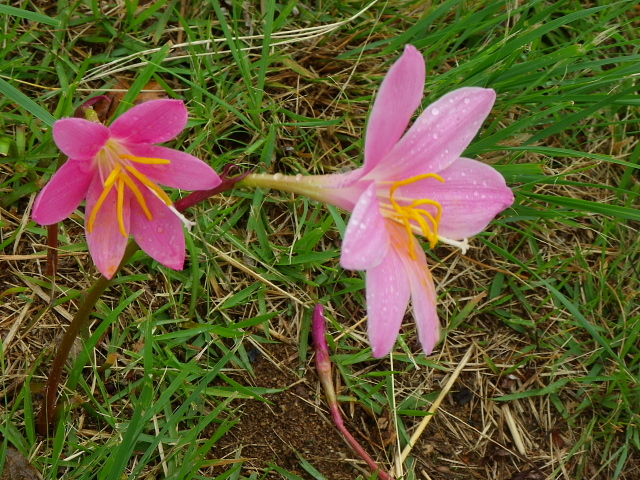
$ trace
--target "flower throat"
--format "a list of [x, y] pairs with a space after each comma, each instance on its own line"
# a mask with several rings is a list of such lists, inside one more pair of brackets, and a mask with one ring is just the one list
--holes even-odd
[[170, 164], [169, 160], [157, 158], [152, 158], [138, 157], [127, 154], [119, 154], [116, 161], [113, 169], [105, 181], [103, 190], [94, 207], [90, 215], [87, 225], [87, 231], [91, 233], [98, 213], [111, 190], [115, 186], [117, 194], [117, 214], [119, 229], [124, 238], [128, 236], [125, 225], [123, 212], [124, 208], [125, 188], [129, 188], [140, 206], [149, 220], [153, 218], [143, 194], [138, 187], [132, 177], [147, 187], [164, 202], [167, 206], [171, 206], [172, 202], [163, 190], [150, 180], [133, 166], [128, 162], [151, 165], [157, 165]]
[[[391, 219], [402, 224], [406, 229], [409, 240], [409, 251], [411, 258], [415, 260], [416, 257], [414, 249], [415, 241], [412, 231], [417, 227], [410, 222], [414, 221], [421, 232], [430, 242], [431, 249], [435, 247], [438, 241], [438, 228], [442, 215], [442, 207], [439, 202], [429, 199], [418, 199], [407, 205], [401, 205], [394, 197], [397, 189], [404, 186], [429, 178], [434, 178], [444, 184], [444, 179], [440, 176], [434, 173], [427, 173], [399, 181], [393, 183], [390, 189], [389, 198], [393, 211], [388, 215]], [[436, 216], [421, 206], [432, 206], [437, 209]]]

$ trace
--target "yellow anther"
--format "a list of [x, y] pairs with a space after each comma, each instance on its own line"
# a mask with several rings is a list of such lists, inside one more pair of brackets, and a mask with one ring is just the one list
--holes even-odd
[[163, 190], [151, 181], [143, 174], [138, 171], [134, 168], [130, 166], [125, 166], [125, 169], [135, 177], [142, 183], [156, 193], [160, 199], [164, 201], [167, 206], [172, 205], [172, 201], [166, 194]]
[[[424, 199], [414, 200], [410, 205], [400, 205], [394, 197], [396, 190], [401, 187], [429, 178], [434, 178], [444, 184], [444, 179], [440, 176], [434, 173], [429, 173], [416, 176], [393, 183], [390, 189], [390, 201], [392, 206], [395, 211], [395, 219], [403, 224], [407, 232], [409, 240], [409, 252], [412, 259], [415, 259], [414, 244], [415, 240], [412, 233], [412, 221], [416, 222], [424, 236], [428, 239], [432, 248], [434, 248], [438, 240], [438, 228], [442, 215], [442, 207], [439, 202], [428, 199]], [[435, 207], [437, 211], [435, 217], [427, 210], [419, 207], [425, 205], [429, 205]]]
[[150, 220], [152, 219], [152, 215], [150, 211], [147, 206], [146, 201], [142, 193], [133, 180], [128, 176], [122, 173], [121, 178], [133, 193], [148, 219]]
[[120, 154], [119, 157], [125, 159], [138, 163], [144, 164], [157, 165], [166, 164], [170, 164], [171, 162], [170, 160], [158, 158], [153, 158], [139, 157], [127, 154]]
[[92, 233], [93, 227], [97, 214], [102, 206], [110, 191], [119, 176], [121, 172], [121, 167], [117, 163], [114, 169], [109, 176], [105, 182], [103, 191], [96, 203], [90, 215], [87, 225], [87, 229], [88, 233]]
[[126, 177], [126, 175], [121, 173], [118, 180], [117, 187], [117, 215], [119, 227], [120, 231], [125, 238], [128, 237], [128, 234], [125, 227], [124, 220], [123, 208], [124, 204], [124, 184], [123, 177]]

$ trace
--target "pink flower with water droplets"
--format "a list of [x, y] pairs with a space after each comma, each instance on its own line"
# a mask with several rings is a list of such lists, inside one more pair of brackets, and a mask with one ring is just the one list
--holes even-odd
[[440, 241], [467, 250], [467, 238], [481, 232], [497, 214], [512, 205], [514, 198], [503, 177], [491, 166], [461, 156], [490, 112], [496, 96], [492, 89], [467, 87], [450, 92], [425, 109], [407, 131], [411, 117], [421, 104], [425, 79], [425, 61], [415, 47], [407, 45], [403, 54], [392, 66], [383, 81], [372, 108], [366, 129], [363, 167], [346, 173], [300, 177], [273, 177], [253, 175], [244, 180], [245, 184], [293, 191], [352, 212], [345, 232], [340, 264], [346, 269], [365, 270], [368, 329], [373, 355], [379, 357], [388, 354], [394, 346], [407, 306], [411, 300], [420, 341], [426, 353], [430, 353], [439, 339], [439, 324], [436, 307], [436, 292], [423, 249], [413, 235], [422, 235], [433, 248]]
[[122, 258], [130, 233], [144, 251], [160, 263], [173, 269], [182, 269], [185, 257], [185, 244], [183, 228], [184, 217], [175, 210], [169, 197], [157, 184], [188, 190], [208, 190], [220, 185], [221, 180], [212, 168], [194, 156], [176, 150], [155, 145], [171, 140], [183, 130], [187, 122], [187, 110], [182, 101], [161, 99], [151, 101], [135, 106], [115, 120], [109, 127], [80, 118], [63, 118], [54, 123], [53, 134], [56, 145], [70, 158], [55, 174], [36, 198], [32, 214], [34, 220], [43, 225], [55, 224], [67, 217], [86, 199], [85, 218], [85, 230], [90, 253], [99, 271], [107, 278], [112, 278]]

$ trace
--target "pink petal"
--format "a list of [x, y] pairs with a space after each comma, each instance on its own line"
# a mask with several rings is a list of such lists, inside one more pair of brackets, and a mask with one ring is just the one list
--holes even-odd
[[425, 79], [425, 62], [421, 53], [413, 45], [406, 45], [403, 55], [392, 65], [382, 83], [373, 105], [368, 121], [365, 138], [364, 169], [365, 174], [378, 165], [383, 158], [390, 152], [404, 133], [413, 114], [420, 105], [423, 94]]
[[380, 213], [380, 206], [376, 194], [376, 184], [371, 184], [360, 198], [347, 225], [342, 248], [341, 261], [342, 268], [354, 270], [365, 270], [380, 264], [387, 252], [390, 241], [385, 224], [385, 220]]
[[473, 236], [483, 230], [496, 215], [513, 204], [514, 198], [512, 191], [508, 188], [502, 175], [490, 166], [474, 160], [463, 158], [459, 158], [446, 169], [439, 173], [446, 182], [442, 183], [434, 179], [426, 179], [401, 188], [399, 191], [401, 195], [413, 198], [427, 198], [439, 202], [442, 207], [443, 213], [439, 228], [439, 235], [455, 240], [459, 240]]
[[110, 137], [109, 130], [103, 125], [79, 118], [64, 118], [55, 122], [53, 128], [53, 137], [55, 142], [59, 149], [71, 159], [81, 160], [92, 159], [104, 146]]
[[158, 158], [169, 160], [170, 164], [151, 165], [135, 163], [135, 168], [158, 184], [165, 185], [172, 188], [178, 188], [186, 190], [208, 190], [216, 187], [221, 184], [221, 180], [217, 173], [208, 165], [196, 157], [180, 151], [164, 147], [143, 145], [130, 145], [128, 149], [132, 155], [139, 157]]
[[424, 252], [419, 246], [416, 250], [416, 260], [407, 255], [401, 256], [408, 279], [410, 287], [414, 318], [418, 329], [419, 338], [423, 349], [426, 355], [429, 355], [440, 338], [439, 327], [439, 323], [436, 306], [437, 299], [433, 279], [429, 270]]
[[379, 265], [368, 270], [366, 274], [366, 297], [368, 317], [368, 330], [373, 356], [379, 358], [389, 353], [395, 344], [399, 331], [409, 300], [409, 283], [404, 268], [403, 262], [394, 248], [389, 248], [385, 257]]
[[185, 242], [181, 219], [171, 210], [153, 193], [136, 181], [136, 183], [145, 197], [146, 203], [152, 216], [150, 221], [135, 199], [131, 197], [131, 233], [138, 244], [148, 255], [162, 264], [175, 270], [183, 270], [185, 257]]
[[[128, 240], [120, 231], [117, 216], [117, 196], [115, 188], [111, 190], [97, 214], [91, 234], [87, 228], [91, 213], [103, 190], [103, 184], [96, 174], [88, 192], [85, 219], [85, 230], [90, 253], [97, 268], [106, 278], [112, 278], [116, 271], [123, 257]], [[125, 227], [128, 232], [129, 224], [129, 205], [126, 195], [123, 210], [123, 216]]]
[[183, 101], [168, 99], [161, 99], [145, 102], [132, 108], [116, 119], [109, 128], [112, 136], [123, 142], [131, 144], [149, 144], [166, 142], [176, 137], [186, 126], [188, 113]]
[[466, 87], [454, 91], [442, 97], [424, 111], [396, 146], [385, 158], [378, 168], [367, 177], [383, 178], [389, 180], [397, 180], [425, 173], [437, 173], [449, 166], [464, 151], [480, 129], [482, 123], [490, 112], [495, 99], [495, 92], [488, 88]]
[[90, 167], [90, 162], [81, 160], [68, 160], [54, 175], [39, 194], [35, 201], [32, 213], [32, 218], [41, 225], [49, 225], [61, 221], [69, 216], [79, 205], [86, 196], [89, 186], [94, 175], [94, 170]]

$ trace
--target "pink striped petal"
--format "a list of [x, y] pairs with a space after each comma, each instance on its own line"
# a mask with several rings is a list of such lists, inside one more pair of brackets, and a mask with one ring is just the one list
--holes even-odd
[[366, 297], [368, 317], [368, 330], [373, 356], [379, 358], [388, 354], [392, 349], [396, 341], [403, 318], [406, 311], [410, 295], [409, 284], [402, 260], [394, 248], [389, 248], [385, 257], [379, 265], [367, 270], [366, 277]]
[[429, 355], [440, 338], [439, 327], [440, 327], [437, 313], [436, 304], [437, 299], [433, 279], [429, 270], [424, 252], [419, 246], [416, 250], [416, 258], [415, 260], [407, 255], [401, 256], [408, 279], [411, 293], [411, 301], [413, 309], [413, 314], [418, 331], [419, 338], [423, 349], [426, 355]]
[[189, 154], [176, 150], [159, 146], [139, 145], [130, 145], [128, 149], [132, 155], [140, 157], [168, 159], [171, 163], [167, 164], [152, 165], [136, 163], [136, 169], [157, 183], [173, 188], [178, 188], [186, 190], [208, 190], [216, 187], [221, 184], [221, 179], [211, 167], [201, 160]]
[[129, 144], [150, 144], [166, 142], [176, 137], [186, 126], [188, 113], [183, 101], [168, 99], [161, 99], [145, 102], [132, 108], [116, 119], [109, 128], [112, 136], [122, 142]]
[[89, 162], [81, 160], [68, 160], [54, 175], [36, 198], [32, 213], [32, 218], [41, 225], [50, 225], [61, 221], [69, 216], [80, 204], [87, 195], [87, 191], [94, 175], [94, 171], [91, 167]]
[[[85, 226], [87, 242], [91, 256], [98, 270], [107, 278], [113, 278], [123, 257], [128, 240], [120, 231], [117, 216], [117, 196], [115, 188], [111, 190], [98, 213], [91, 233], [86, 228], [92, 211], [103, 190], [103, 186], [98, 176], [95, 177], [88, 191], [85, 219], [87, 223]], [[123, 216], [125, 227], [128, 231], [130, 222], [129, 199], [125, 194], [125, 199], [123, 211]]]
[[421, 53], [413, 45], [406, 45], [403, 55], [392, 65], [382, 83], [373, 105], [368, 121], [365, 138], [364, 163], [364, 175], [376, 167], [381, 161], [393, 148], [404, 133], [413, 114], [420, 105], [423, 94], [425, 79], [425, 62]]
[[387, 252], [390, 241], [385, 225], [385, 221], [380, 212], [380, 206], [376, 194], [376, 185], [372, 183], [361, 196], [348, 223], [344, 237], [341, 256], [341, 264], [343, 268], [354, 270], [365, 270], [380, 264]]
[[53, 128], [53, 137], [55, 142], [59, 149], [71, 159], [82, 160], [93, 159], [96, 155], [104, 146], [110, 137], [109, 130], [103, 125], [79, 118], [64, 118], [55, 122]]
[[155, 195], [150, 192], [146, 187], [142, 186], [136, 181], [145, 198], [148, 207], [152, 216], [150, 221], [135, 199], [131, 203], [131, 233], [138, 244], [148, 255], [162, 264], [175, 270], [183, 270], [185, 257], [185, 242], [181, 219], [171, 210]]
[[500, 173], [490, 166], [471, 159], [459, 158], [446, 169], [439, 173], [446, 182], [442, 183], [434, 179], [427, 179], [399, 188], [400, 195], [415, 199], [420, 198], [426, 198], [437, 201], [441, 204], [443, 212], [439, 228], [439, 235], [455, 240], [459, 240], [470, 237], [482, 231], [496, 215], [513, 204], [514, 196]]
[[495, 92], [489, 88], [465, 87], [454, 91], [444, 96], [427, 108], [420, 116], [405, 135], [397, 144], [375, 171], [371, 172], [367, 177], [389, 180], [397, 180], [425, 173], [437, 173], [449, 166], [464, 151], [480, 129], [482, 123], [490, 112], [495, 99]]

